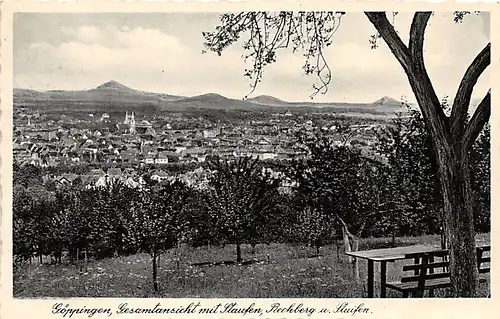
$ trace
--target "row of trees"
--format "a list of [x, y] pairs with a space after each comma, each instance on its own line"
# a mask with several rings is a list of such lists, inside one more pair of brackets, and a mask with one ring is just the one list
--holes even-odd
[[[144, 252], [152, 256], [154, 288], [159, 289], [156, 277], [157, 260], [162, 253], [182, 242], [196, 246], [231, 243], [236, 245], [236, 262], [242, 262], [241, 245], [277, 242], [309, 243], [317, 249], [341, 236], [346, 250], [357, 250], [360, 236], [387, 236], [412, 235], [437, 232], [442, 219], [442, 201], [431, 144], [419, 112], [411, 112], [409, 116], [402, 116], [380, 133], [379, 140], [374, 149], [375, 155], [367, 156], [362, 149], [345, 145], [336, 145], [320, 131], [299, 137], [302, 145], [309, 153], [308, 159], [294, 161], [285, 166], [275, 166], [274, 171], [263, 168], [265, 163], [248, 158], [231, 161], [214, 158], [207, 163], [207, 167], [212, 173], [208, 178], [208, 189], [191, 188], [179, 181], [171, 183], [158, 183], [149, 180], [146, 187], [133, 189], [114, 181], [103, 187], [90, 189], [74, 186], [49, 190], [39, 185], [27, 186], [22, 178], [15, 181], [13, 207], [14, 253], [18, 261], [29, 260], [34, 256], [52, 255], [56, 262], [62, 262], [63, 252], [69, 252], [70, 257], [79, 258], [81, 252], [98, 257]], [[489, 230], [489, 130], [485, 130], [471, 152], [471, 168], [477, 205], [476, 222], [478, 230]], [[281, 192], [283, 179], [295, 181], [290, 192]], [[275, 174], [278, 168], [283, 174]]]

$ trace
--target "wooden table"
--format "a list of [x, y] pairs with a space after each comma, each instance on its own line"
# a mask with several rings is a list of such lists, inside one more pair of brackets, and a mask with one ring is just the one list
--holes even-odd
[[406, 254], [431, 252], [434, 251], [441, 250], [440, 246], [424, 245], [413, 245], [411, 246], [407, 246], [383, 249], [379, 249], [350, 252], [346, 252], [347, 255], [357, 258], [366, 259], [368, 262], [368, 298], [374, 298], [374, 262], [380, 262], [381, 266], [380, 268], [381, 288], [380, 298], [386, 298], [386, 272], [387, 262], [392, 262], [404, 259]]

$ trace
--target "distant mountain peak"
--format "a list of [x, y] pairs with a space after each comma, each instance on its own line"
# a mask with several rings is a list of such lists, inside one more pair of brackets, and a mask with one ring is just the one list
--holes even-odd
[[220, 100], [228, 100], [228, 98], [220, 94], [216, 93], [204, 93], [206, 94], [202, 94], [195, 96], [191, 97], [194, 99], [211, 99]]
[[132, 90], [132, 89], [116, 81], [112, 80], [108, 81], [103, 84], [96, 87], [96, 89], [108, 89], [125, 90]]
[[397, 103], [401, 103], [401, 102], [395, 99], [388, 96], [384, 96], [373, 103], [373, 104], [380, 105], [388, 104], [388, 103], [392, 104]]
[[250, 98], [247, 100], [251, 102], [264, 103], [284, 103], [286, 102], [278, 98], [268, 95], [261, 95], [251, 98]]

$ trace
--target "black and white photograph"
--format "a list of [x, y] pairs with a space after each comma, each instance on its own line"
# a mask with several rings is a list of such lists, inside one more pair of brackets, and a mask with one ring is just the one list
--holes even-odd
[[[14, 12], [12, 20], [12, 106], [2, 105], [2, 116], [11, 116], [12, 128], [8, 136], [12, 146], [12, 168], [12, 193], [3, 188], [3, 196], [12, 196], [12, 206], [2, 210], [12, 216], [12, 245], [7, 249], [12, 255], [12, 295], [14, 299], [88, 298], [249, 298], [253, 299], [307, 298], [491, 298], [491, 206], [490, 187], [491, 43], [489, 11], [341, 11], [331, 7], [331, 11], [294, 11], [146, 12]], [[338, 312], [355, 312], [346, 302]], [[236, 306], [226, 306], [227, 313], [237, 313]]]

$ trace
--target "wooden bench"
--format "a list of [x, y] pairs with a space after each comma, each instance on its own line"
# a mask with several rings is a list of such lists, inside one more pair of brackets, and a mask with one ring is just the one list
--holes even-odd
[[[391, 282], [386, 284], [386, 287], [402, 292], [404, 297], [409, 297], [411, 295], [415, 297], [423, 297], [424, 291], [429, 289], [429, 297], [434, 297], [434, 289], [445, 288], [450, 287], [449, 256], [448, 250], [438, 250], [438, 251], [423, 253], [414, 253], [405, 255], [405, 259], [413, 260], [412, 264], [403, 265], [403, 271], [407, 274], [402, 277], [401, 282]], [[480, 276], [478, 281], [483, 282], [487, 281], [488, 275], [490, 271], [490, 246], [477, 247], [477, 264]], [[406, 272], [412, 272], [409, 274]]]

